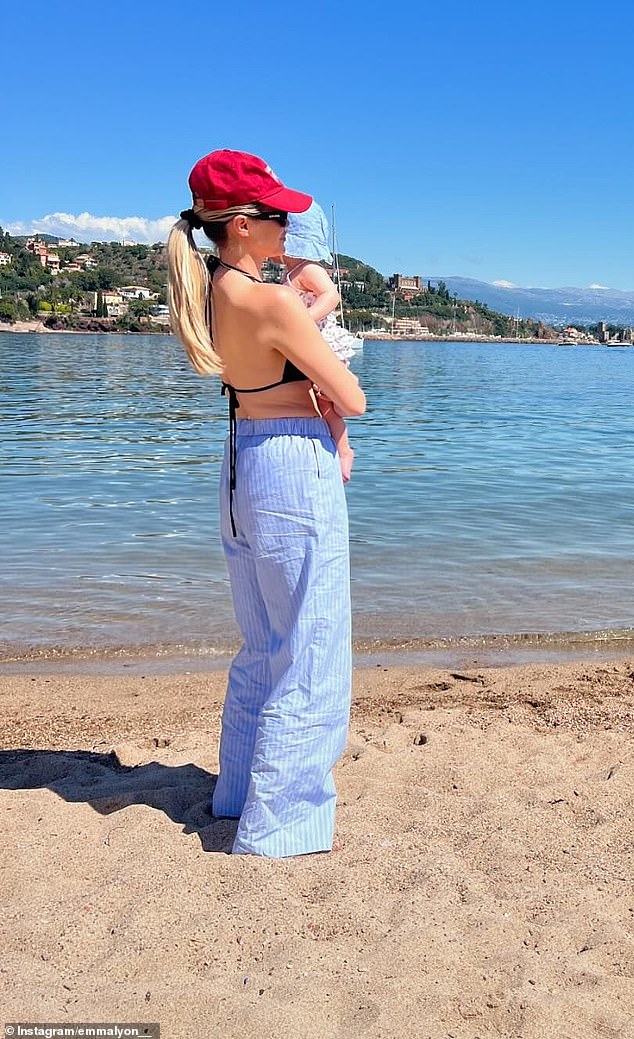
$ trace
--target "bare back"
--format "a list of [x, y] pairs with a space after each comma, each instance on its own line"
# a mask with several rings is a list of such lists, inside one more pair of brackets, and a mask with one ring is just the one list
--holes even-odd
[[[214, 277], [212, 290], [213, 342], [224, 363], [223, 379], [234, 387], [247, 389], [269, 386], [280, 381], [287, 360], [276, 346], [275, 322], [265, 318], [268, 310], [266, 295], [275, 291], [276, 286], [264, 283], [258, 284], [234, 271], [221, 269]], [[239, 395], [239, 418], [313, 417], [318, 413], [311, 393], [312, 383], [308, 378], [304, 381], [286, 383], [258, 392]]]
[[[220, 268], [212, 277], [213, 342], [224, 364], [223, 379], [238, 390], [239, 418], [313, 417], [319, 414], [312, 392], [313, 382], [321, 386], [343, 414], [359, 414], [364, 408], [364, 398], [356, 379], [336, 360], [293, 290], [288, 287], [254, 281], [242, 271]], [[305, 380], [284, 383], [265, 390], [240, 395], [239, 390], [270, 386], [281, 381], [287, 360], [307, 375]]]

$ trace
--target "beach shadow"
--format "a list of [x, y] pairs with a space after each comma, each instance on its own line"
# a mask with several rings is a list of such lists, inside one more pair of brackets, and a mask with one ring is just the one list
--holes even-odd
[[0, 751], [0, 789], [10, 790], [48, 788], [68, 802], [84, 802], [104, 816], [135, 805], [145, 805], [163, 813], [182, 827], [185, 834], [197, 833], [204, 851], [230, 853], [237, 827], [237, 820], [215, 819], [211, 811], [211, 802], [217, 776], [194, 765], [168, 766], [155, 762], [134, 766], [123, 765], [114, 750], [107, 754], [87, 751], [18, 750]]

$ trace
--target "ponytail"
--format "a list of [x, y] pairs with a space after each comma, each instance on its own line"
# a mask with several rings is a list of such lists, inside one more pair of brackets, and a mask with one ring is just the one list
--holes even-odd
[[210, 276], [203, 258], [194, 241], [191, 222], [181, 217], [174, 225], [169, 235], [167, 245], [168, 272], [168, 299], [171, 327], [173, 332], [184, 346], [193, 367], [199, 375], [221, 374], [223, 367], [222, 360], [214, 349], [211, 334], [208, 301], [210, 289]]

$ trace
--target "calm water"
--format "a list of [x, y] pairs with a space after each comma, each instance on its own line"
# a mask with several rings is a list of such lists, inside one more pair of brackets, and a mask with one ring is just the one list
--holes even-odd
[[[424, 640], [482, 634], [622, 630], [634, 626], [634, 419], [634, 349], [473, 344], [370, 342], [353, 365], [368, 394], [368, 415], [349, 424], [357, 461], [348, 493], [352, 546], [354, 623], [357, 638], [417, 637]], [[196, 646], [222, 650], [236, 639], [218, 531], [216, 488], [226, 424], [226, 405], [215, 381], [200, 380], [188, 370], [178, 343], [167, 337], [2, 334], [0, 482], [1, 634], [5, 652], [33, 647]]]

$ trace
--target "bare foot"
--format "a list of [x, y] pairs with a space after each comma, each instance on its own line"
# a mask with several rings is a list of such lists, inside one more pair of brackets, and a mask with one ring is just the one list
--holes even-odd
[[341, 852], [345, 846], [345, 842], [343, 840], [339, 840], [335, 839], [330, 849], [326, 849], [306, 854], [311, 855], [328, 855], [334, 853]]
[[339, 453], [340, 466], [342, 474], [343, 482], [346, 483], [350, 481], [354, 458], [354, 450], [351, 448]]

